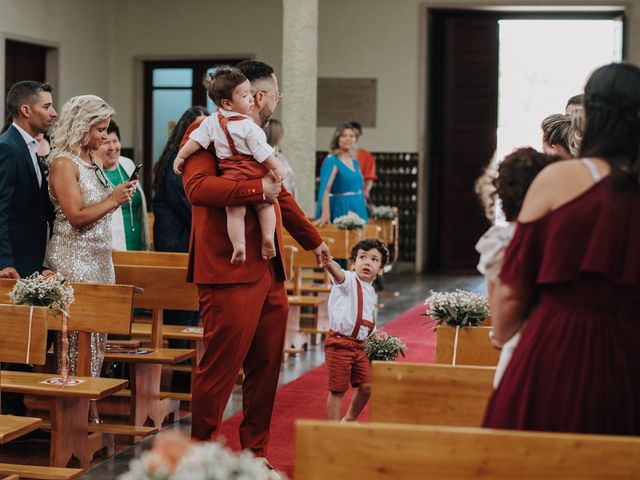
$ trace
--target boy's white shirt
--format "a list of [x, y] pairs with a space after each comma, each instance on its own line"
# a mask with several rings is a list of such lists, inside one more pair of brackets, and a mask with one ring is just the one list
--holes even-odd
[[266, 134], [250, 117], [231, 111], [220, 109], [213, 114], [205, 118], [198, 127], [190, 134], [189, 138], [195, 141], [206, 149], [213, 141], [217, 158], [226, 158], [233, 155], [229, 146], [227, 138], [219, 122], [217, 114], [219, 110], [224, 117], [238, 116], [245, 117], [241, 120], [227, 122], [227, 128], [235, 144], [236, 150], [240, 153], [252, 156], [257, 162], [261, 163], [274, 154], [274, 148], [267, 143]]
[[[342, 270], [345, 276], [344, 282], [340, 284], [336, 283], [335, 279], [330, 275], [333, 286], [329, 296], [328, 304], [328, 308], [331, 330], [346, 336], [350, 336], [354, 330], [357, 314], [357, 276], [355, 272]], [[373, 321], [377, 302], [377, 296], [371, 283], [360, 281], [362, 287], [363, 299], [363, 319]], [[364, 340], [370, 336], [372, 332], [368, 328], [363, 326], [358, 333], [357, 340]]]

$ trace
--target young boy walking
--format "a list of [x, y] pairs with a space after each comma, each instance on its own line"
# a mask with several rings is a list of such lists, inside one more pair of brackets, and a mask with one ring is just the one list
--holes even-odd
[[373, 280], [381, 274], [389, 258], [389, 253], [385, 243], [378, 239], [365, 239], [357, 243], [352, 249], [350, 255], [351, 271], [345, 271], [335, 261], [331, 261], [326, 267], [331, 277], [333, 285], [328, 302], [330, 322], [330, 331], [325, 341], [325, 356], [329, 386], [329, 394], [327, 402], [327, 419], [332, 420], [339, 420], [344, 395], [350, 384], [358, 390], [354, 396], [343, 421], [355, 421], [369, 399], [371, 387], [371, 364], [364, 351], [365, 340], [372, 334], [375, 328], [376, 293], [372, 285]]

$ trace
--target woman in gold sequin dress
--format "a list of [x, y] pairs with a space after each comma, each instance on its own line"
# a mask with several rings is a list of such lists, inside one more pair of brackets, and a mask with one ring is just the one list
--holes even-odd
[[[52, 270], [61, 274], [66, 280], [75, 282], [109, 284], [115, 283], [114, 267], [112, 262], [111, 213], [121, 205], [129, 201], [135, 192], [136, 182], [126, 182], [113, 188], [105, 177], [100, 160], [94, 153], [107, 139], [107, 130], [113, 110], [104, 100], [91, 94], [72, 98], [65, 104], [54, 128], [52, 150], [50, 155], [49, 192], [55, 211], [52, 237], [48, 245], [45, 263]], [[104, 356], [106, 334], [93, 333], [91, 337], [91, 376], [99, 376]], [[74, 375], [77, 365], [77, 332], [69, 332], [69, 373]], [[92, 403], [91, 417], [97, 419], [97, 407]]]

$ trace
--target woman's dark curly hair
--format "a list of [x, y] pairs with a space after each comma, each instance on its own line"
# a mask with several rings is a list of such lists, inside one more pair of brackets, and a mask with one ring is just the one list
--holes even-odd
[[173, 161], [179, 150], [180, 144], [185, 133], [189, 126], [200, 116], [207, 116], [210, 114], [204, 106], [194, 106], [186, 110], [175, 125], [163, 150], [154, 168], [154, 174], [153, 189], [156, 195], [165, 188], [165, 181], [167, 169], [172, 168]]
[[542, 169], [559, 158], [542, 153], [530, 147], [517, 149], [505, 157], [498, 167], [498, 176], [492, 181], [495, 188], [494, 194], [501, 199], [501, 206], [507, 221], [512, 222], [516, 220], [518, 216], [527, 191], [533, 180]]

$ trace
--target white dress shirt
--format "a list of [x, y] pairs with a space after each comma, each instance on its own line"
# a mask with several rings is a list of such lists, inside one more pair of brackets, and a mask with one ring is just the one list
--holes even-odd
[[[236, 148], [239, 153], [252, 156], [257, 162], [261, 163], [274, 154], [274, 148], [267, 143], [265, 133], [250, 117], [231, 111], [220, 109], [221, 114], [226, 117], [237, 116], [245, 117], [241, 120], [227, 122], [227, 128]], [[220, 125], [217, 112], [204, 119], [198, 128], [191, 133], [189, 138], [195, 141], [206, 149], [213, 140], [216, 156], [221, 159], [231, 157], [232, 153], [226, 136]]]
[[39, 146], [38, 141], [14, 122], [12, 125], [16, 128], [23, 138], [24, 139], [31, 156], [32, 160], [39, 186], [43, 185], [42, 184], [42, 175], [41, 171], [39, 167], [37, 153]]
[[[350, 336], [355, 326], [358, 308], [357, 280], [356, 272], [343, 270], [345, 278], [342, 284], [337, 284], [332, 276], [330, 276], [333, 285], [329, 296], [328, 305], [328, 309], [331, 330], [346, 336]], [[377, 300], [377, 296], [371, 283], [360, 281], [363, 295], [363, 308], [362, 315], [363, 319], [373, 322], [375, 314]], [[358, 340], [365, 340], [372, 332], [369, 328], [363, 325], [356, 335]]]

